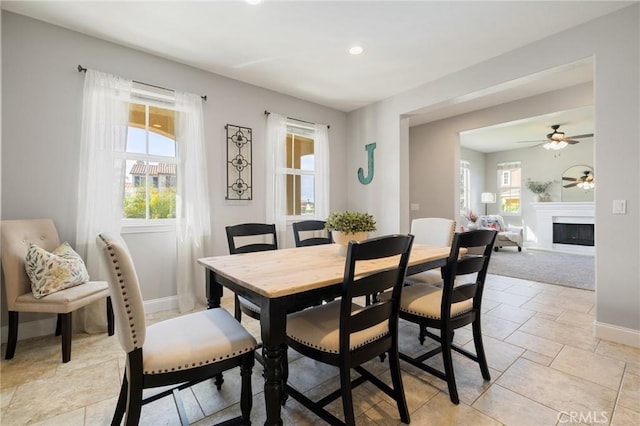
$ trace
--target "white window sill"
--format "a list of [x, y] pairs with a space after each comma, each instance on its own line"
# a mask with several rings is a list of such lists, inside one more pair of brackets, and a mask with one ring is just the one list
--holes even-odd
[[176, 220], [169, 220], [147, 221], [141, 221], [129, 220], [123, 221], [121, 225], [121, 234], [130, 234], [153, 233], [160, 233], [175, 232], [176, 228]]

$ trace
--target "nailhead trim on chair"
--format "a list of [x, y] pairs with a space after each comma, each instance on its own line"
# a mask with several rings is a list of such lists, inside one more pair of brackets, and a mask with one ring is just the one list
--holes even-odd
[[[208, 360], [199, 361], [199, 366], [211, 364], [222, 360], [235, 357], [239, 355], [253, 351], [256, 347], [248, 347], [232, 354], [226, 354], [225, 356]], [[193, 362], [192, 367], [188, 364], [158, 371], [145, 371], [144, 374], [158, 374], [182, 370], [185, 369], [189, 369], [197, 365]], [[124, 303], [126, 303], [124, 307], [129, 308], [127, 293], [123, 284], [122, 274], [118, 271], [117, 276], [121, 278], [119, 281]], [[120, 270], [118, 263], [117, 257], [113, 250], [112, 246], [108, 244], [106, 245], [110, 255], [113, 259], [112, 261], [115, 266], [116, 271]], [[134, 349], [138, 349], [137, 342], [137, 332], [134, 327], [134, 323], [130, 323], [131, 335], [133, 339]], [[131, 310], [127, 309], [127, 314], [131, 315]], [[133, 317], [129, 315], [129, 320], [132, 321]]]
[[[325, 346], [320, 346], [308, 341], [298, 338], [297, 336], [289, 335], [290, 338], [303, 344], [306, 346], [316, 349], [321, 350], [325, 352], [337, 354], [340, 352], [338, 351], [329, 349]], [[387, 332], [371, 338], [363, 342], [358, 345], [353, 347], [352, 350], [359, 348], [388, 335], [389, 333]]]

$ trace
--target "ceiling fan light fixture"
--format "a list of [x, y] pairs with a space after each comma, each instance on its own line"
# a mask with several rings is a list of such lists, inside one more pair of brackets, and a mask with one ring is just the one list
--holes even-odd
[[568, 144], [567, 142], [563, 141], [557, 141], [553, 140], [543, 144], [543, 147], [548, 150], [559, 150], [565, 148]]

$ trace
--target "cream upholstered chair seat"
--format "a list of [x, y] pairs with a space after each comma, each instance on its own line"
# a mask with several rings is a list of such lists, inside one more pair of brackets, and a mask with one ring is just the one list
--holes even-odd
[[[287, 318], [287, 334], [289, 338], [308, 346], [327, 352], [336, 354], [340, 352], [340, 301], [334, 301], [323, 305], [291, 314]], [[354, 350], [389, 334], [388, 321], [352, 334], [350, 341], [350, 350]], [[365, 308], [352, 302], [351, 309], [352, 315], [356, 315]]]
[[[442, 289], [431, 285], [418, 284], [416, 285], [408, 286], [403, 289], [400, 305], [400, 311], [433, 319], [441, 319]], [[458, 303], [451, 304], [451, 316], [452, 318], [465, 313], [471, 310], [473, 306], [472, 300], [468, 299]], [[387, 293], [380, 295], [380, 299], [387, 299], [390, 295]]]
[[236, 356], [253, 351], [256, 346], [256, 340], [242, 327], [238, 327], [238, 323], [233, 316], [223, 309], [211, 309], [178, 317], [148, 326], [146, 330], [146, 338], [142, 349], [144, 354], [143, 363], [144, 374], [152, 374], [176, 371], [218, 362], [229, 358], [230, 354]]
[[[109, 273], [109, 288], [113, 302], [118, 339], [127, 356], [122, 385], [112, 422], [119, 425], [126, 412], [125, 425], [138, 425], [142, 406], [161, 397], [173, 394], [182, 424], [189, 424], [178, 390], [214, 377], [217, 388], [221, 389], [223, 372], [239, 366], [242, 379], [240, 408], [242, 413], [238, 420], [244, 424], [250, 424], [250, 414], [252, 403], [251, 374], [254, 363], [254, 351], [257, 345], [256, 341], [232, 315], [221, 307], [192, 313], [162, 321], [146, 327], [144, 305], [134, 265], [125, 242], [120, 237], [109, 234], [102, 234], [96, 239]], [[160, 392], [143, 398], [143, 389], [163, 387], [168, 387]]]
[[5, 359], [13, 359], [17, 343], [19, 319], [19, 312], [31, 312], [57, 314], [56, 335], [61, 335], [62, 357], [63, 363], [71, 360], [72, 324], [72, 313], [102, 299], [106, 299], [107, 329], [109, 335], [114, 335], [114, 324], [107, 281], [90, 281], [37, 298], [33, 296], [30, 279], [25, 269], [25, 260], [31, 243], [49, 252], [53, 251], [61, 245], [57, 230], [52, 219], [26, 219], [24, 220], [2, 220], [1, 225], [1, 256], [9, 324], [7, 347]]

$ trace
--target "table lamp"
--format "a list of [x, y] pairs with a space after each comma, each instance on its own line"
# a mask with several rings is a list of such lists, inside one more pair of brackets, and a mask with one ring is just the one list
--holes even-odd
[[489, 202], [490, 203], [495, 203], [496, 201], [496, 195], [497, 194], [493, 193], [486, 192], [481, 194], [481, 202], [486, 205], [485, 206], [485, 215], [488, 215], [487, 210]]

